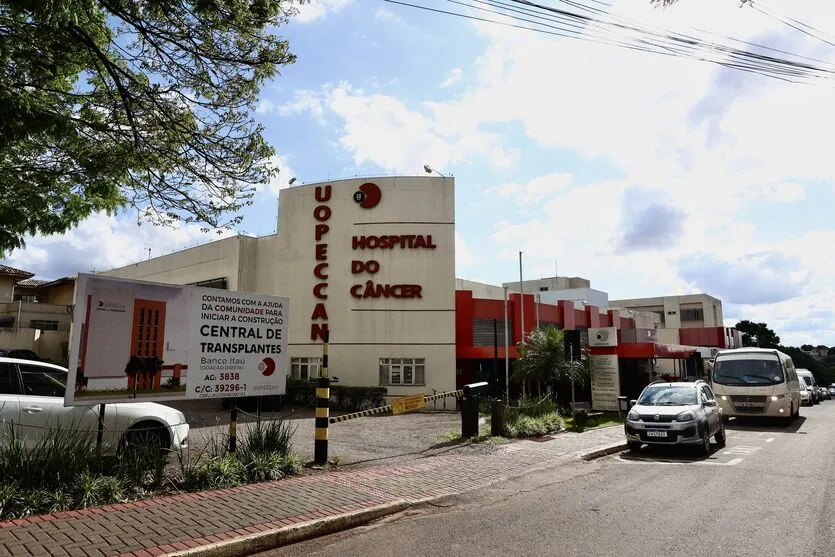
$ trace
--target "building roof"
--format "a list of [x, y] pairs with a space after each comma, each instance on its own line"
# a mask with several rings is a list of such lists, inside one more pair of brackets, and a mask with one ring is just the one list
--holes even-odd
[[33, 279], [32, 278], [23, 280], [17, 283], [17, 287], [23, 287], [36, 288], [48, 282], [47, 280]]
[[47, 288], [61, 285], [62, 284], [74, 283], [76, 279], [75, 277], [63, 277], [50, 281], [38, 281], [42, 284], [37, 285], [38, 288]]
[[28, 279], [34, 276], [34, 273], [29, 272], [18, 269], [8, 266], [0, 264], [0, 275], [4, 275], [13, 277], [17, 283], [22, 280]]

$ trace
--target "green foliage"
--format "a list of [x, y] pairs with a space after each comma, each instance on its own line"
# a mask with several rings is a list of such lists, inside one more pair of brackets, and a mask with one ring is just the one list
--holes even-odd
[[741, 320], [736, 324], [734, 328], [742, 333], [742, 341], [744, 346], [758, 346], [762, 348], [778, 348], [780, 344], [780, 339], [778, 335], [764, 323], [757, 323], [747, 320]]
[[590, 362], [586, 354], [582, 355], [579, 361], [571, 362], [566, 358], [563, 331], [552, 326], [548, 326], [536, 330], [531, 333], [525, 343], [518, 346], [519, 358], [514, 362], [512, 379], [519, 382], [524, 380], [542, 382], [553, 385], [560, 381], [570, 379], [573, 374], [576, 387], [582, 389], [590, 377]]
[[[354, 386], [332, 385], [330, 389], [331, 397], [331, 408], [349, 411], [355, 411], [384, 405], [385, 397], [388, 390], [384, 387], [360, 387]], [[288, 378], [286, 392], [286, 401], [291, 404], [302, 406], [310, 404], [315, 400], [315, 382], [305, 380]]]
[[505, 410], [505, 436], [511, 438], [536, 437], [559, 431], [564, 428], [564, 422], [560, 415], [558, 407], [554, 401], [547, 399], [536, 401], [528, 399], [520, 399], [516, 404], [507, 406]]
[[251, 202], [255, 185], [268, 182], [275, 171], [267, 161], [274, 153], [263, 137], [263, 128], [251, 117], [262, 84], [279, 73], [279, 68], [296, 61], [285, 40], [271, 33], [296, 13], [295, 0], [245, 0], [160, 2], [156, 0], [105, 0], [30, 2], [0, 0], [0, 223], [0, 255], [21, 246], [26, 233], [60, 234], [95, 212], [113, 213], [124, 207], [134, 207], [140, 220], [167, 225], [179, 220], [215, 228], [239, 223], [239, 210]]

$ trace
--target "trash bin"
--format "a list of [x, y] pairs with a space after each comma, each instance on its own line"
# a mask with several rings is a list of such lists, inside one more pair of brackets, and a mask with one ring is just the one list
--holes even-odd
[[629, 412], [629, 406], [628, 397], [624, 396], [617, 396], [618, 404], [618, 410], [619, 420], [621, 417], [621, 412]]

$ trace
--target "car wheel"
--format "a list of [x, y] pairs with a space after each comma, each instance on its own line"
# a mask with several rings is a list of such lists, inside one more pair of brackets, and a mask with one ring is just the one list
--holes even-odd
[[627, 450], [633, 453], [638, 452], [642, 446], [642, 442], [631, 441], [627, 441]]
[[730, 416], [726, 414], [723, 414], [722, 419], [722, 423], [725, 424], [729, 424], [730, 420]]
[[704, 433], [703, 431], [701, 450], [704, 455], [710, 454], [711, 447], [710, 442], [710, 435], [709, 430], [707, 426], [705, 426]]
[[119, 452], [120, 456], [130, 455], [131, 458], [142, 459], [155, 459], [160, 457], [170, 446], [168, 433], [165, 428], [155, 423], [150, 423], [144, 422], [135, 425], [126, 432], [122, 438], [119, 447]]

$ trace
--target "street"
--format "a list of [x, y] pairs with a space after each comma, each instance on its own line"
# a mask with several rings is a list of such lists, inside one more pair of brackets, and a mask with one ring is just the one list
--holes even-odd
[[485, 489], [416, 508], [372, 525], [265, 553], [258, 557], [404, 555], [623, 555], [700, 555], [708, 553], [731, 555], [831, 555], [835, 546], [835, 526], [831, 488], [835, 474], [835, 401], [824, 401], [818, 406], [801, 408], [801, 419], [788, 428], [766, 422], [731, 420], [726, 448], [716, 447], [706, 459], [690, 449], [643, 449], [636, 455], [622, 453], [589, 462], [577, 461]]

